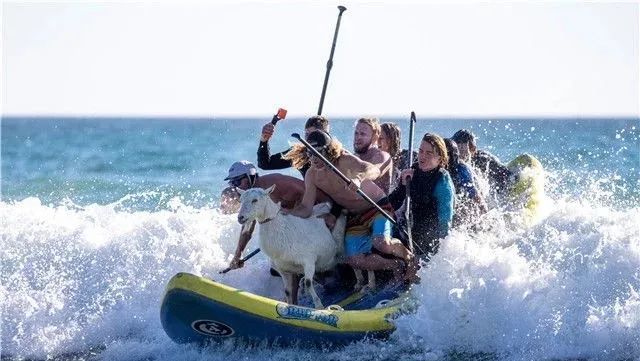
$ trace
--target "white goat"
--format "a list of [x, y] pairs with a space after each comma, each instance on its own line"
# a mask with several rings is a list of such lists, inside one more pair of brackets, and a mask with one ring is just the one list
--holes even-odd
[[[275, 185], [267, 189], [253, 188], [246, 191], [240, 191], [240, 201], [241, 205], [237, 220], [243, 225], [243, 230], [255, 219], [259, 224], [260, 248], [271, 260], [274, 267], [282, 276], [285, 288], [285, 295], [289, 303], [293, 304], [297, 303], [297, 284], [296, 279], [298, 274], [304, 274], [304, 286], [311, 296], [316, 308], [324, 308], [313, 286], [313, 278], [316, 271], [324, 271], [332, 269], [341, 259], [344, 253], [344, 234], [347, 218], [343, 215], [339, 217], [333, 230], [329, 230], [325, 224], [323, 219], [318, 216], [329, 212], [329, 205], [325, 203], [314, 206], [313, 215], [307, 219], [280, 213], [280, 204], [272, 201], [269, 195], [275, 189]], [[357, 282], [356, 289], [362, 288], [363, 275], [356, 271]], [[369, 277], [369, 288], [374, 288], [374, 277], [371, 271]]]

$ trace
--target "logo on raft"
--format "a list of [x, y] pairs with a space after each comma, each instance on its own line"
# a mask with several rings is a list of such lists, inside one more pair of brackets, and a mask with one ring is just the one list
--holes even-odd
[[213, 320], [197, 320], [192, 322], [191, 326], [197, 333], [203, 334], [207, 336], [226, 337], [232, 336], [235, 332], [231, 327], [221, 322]]
[[287, 319], [305, 320], [312, 321], [328, 325], [337, 328], [338, 318], [337, 316], [323, 311], [317, 310], [285, 304], [277, 304], [276, 309], [277, 314], [282, 318]]

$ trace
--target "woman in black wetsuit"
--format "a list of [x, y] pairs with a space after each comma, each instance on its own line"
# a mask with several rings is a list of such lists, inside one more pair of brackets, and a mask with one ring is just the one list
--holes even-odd
[[389, 195], [389, 199], [394, 209], [399, 209], [405, 200], [407, 179], [410, 178], [411, 214], [411, 232], [415, 248], [415, 254], [425, 256], [436, 253], [439, 245], [439, 240], [447, 235], [452, 223], [454, 200], [454, 188], [449, 174], [446, 168], [448, 164], [448, 157], [444, 140], [438, 135], [427, 133], [423, 137], [418, 154], [418, 161], [412, 167], [401, 172], [401, 181], [397, 188]]

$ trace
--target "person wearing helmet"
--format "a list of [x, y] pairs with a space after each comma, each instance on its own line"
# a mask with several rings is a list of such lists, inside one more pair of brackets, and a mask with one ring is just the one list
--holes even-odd
[[[267, 189], [275, 184], [275, 188], [270, 195], [271, 199], [277, 203], [279, 202], [284, 209], [292, 209], [301, 202], [305, 189], [304, 182], [299, 179], [286, 175], [275, 173], [260, 176], [256, 168], [250, 161], [242, 160], [232, 164], [225, 179], [233, 189], [233, 192], [227, 188], [223, 190], [221, 206], [223, 213], [239, 207], [239, 195], [236, 199], [237, 205], [233, 202], [233, 198], [232, 192], [238, 193], [236, 189], [246, 190], [250, 188], [258, 188]], [[243, 266], [240, 260], [242, 254], [254, 231], [255, 221], [249, 227], [247, 233], [241, 233], [240, 238], [232, 260], [229, 266], [232, 270]], [[317, 203], [325, 202], [331, 200], [321, 191], [316, 195]]]
[[474, 173], [469, 165], [460, 160], [457, 144], [452, 139], [444, 139], [449, 159], [448, 170], [452, 180], [455, 189], [456, 199], [454, 210], [453, 225], [456, 226], [465, 223], [472, 222], [478, 215], [486, 212], [487, 208], [485, 203], [478, 190]]

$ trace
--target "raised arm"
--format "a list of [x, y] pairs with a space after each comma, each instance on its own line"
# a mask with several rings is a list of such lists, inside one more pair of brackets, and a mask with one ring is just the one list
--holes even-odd
[[268, 142], [262, 142], [261, 140], [257, 153], [258, 167], [264, 170], [274, 170], [290, 168], [292, 164], [290, 160], [283, 159], [284, 155], [292, 149], [288, 149], [282, 152], [271, 155]]
[[270, 122], [263, 126], [257, 155], [258, 167], [264, 170], [270, 170], [285, 169], [291, 167], [291, 161], [283, 159], [283, 156], [291, 149], [271, 155], [268, 141], [273, 134], [275, 129], [273, 124]]

